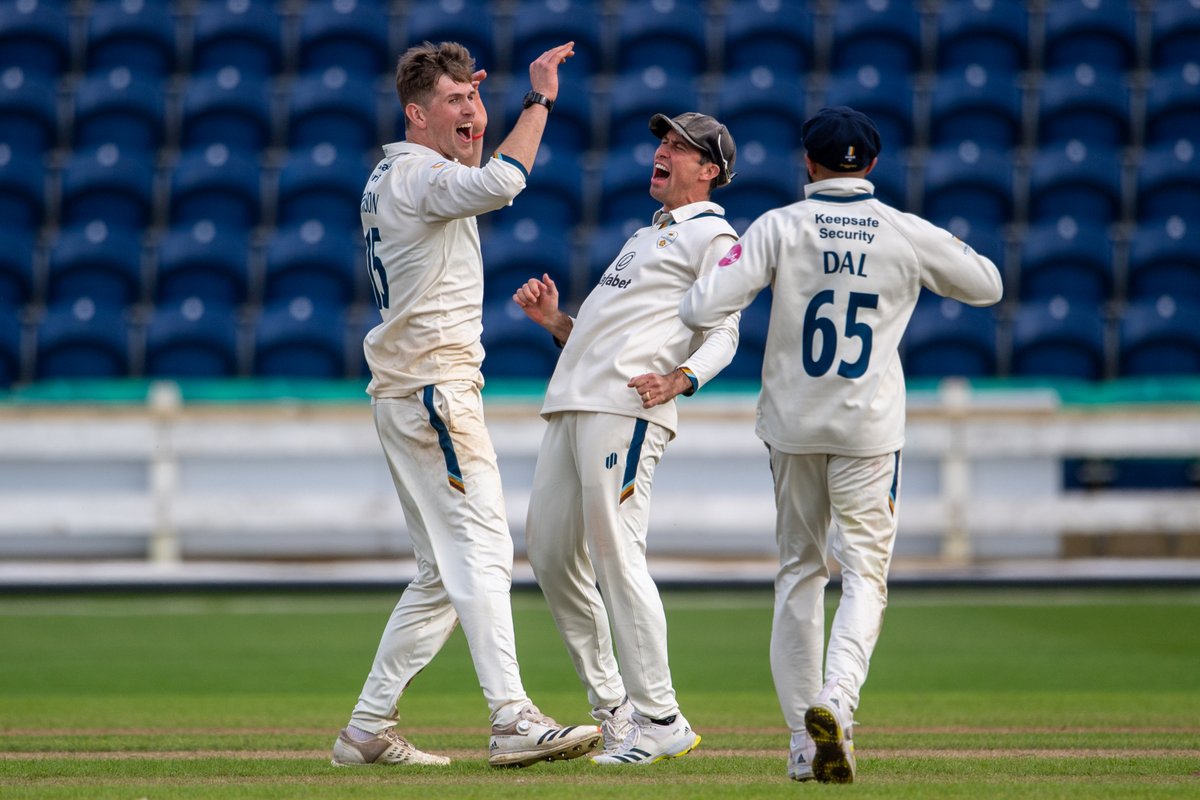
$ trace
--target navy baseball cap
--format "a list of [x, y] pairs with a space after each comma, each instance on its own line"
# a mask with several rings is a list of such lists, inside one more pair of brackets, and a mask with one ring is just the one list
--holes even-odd
[[671, 119], [663, 114], [656, 114], [650, 119], [649, 126], [652, 133], [661, 140], [672, 128], [692, 146], [699, 150], [720, 168], [716, 186], [723, 186], [728, 184], [736, 174], [733, 170], [736, 154], [736, 146], [732, 137], [727, 128], [713, 117], [696, 112], [686, 112]]
[[801, 130], [804, 148], [813, 161], [835, 172], [853, 172], [866, 169], [876, 157], [881, 149], [881, 140], [877, 127], [868, 116], [847, 106], [824, 107], [804, 123]]

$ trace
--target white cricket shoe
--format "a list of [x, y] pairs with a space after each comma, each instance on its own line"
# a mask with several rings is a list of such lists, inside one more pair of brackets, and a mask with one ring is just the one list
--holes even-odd
[[702, 738], [692, 730], [687, 720], [678, 712], [663, 722], [656, 722], [634, 711], [631, 717], [633, 727], [619, 746], [611, 751], [606, 751], [592, 758], [593, 762], [602, 765], [650, 764], [663, 759], [680, 757], [690, 752], [700, 744]]
[[489, 764], [494, 767], [525, 767], [541, 761], [567, 760], [576, 758], [590, 753], [602, 739], [600, 727], [592, 725], [563, 727], [531, 705], [521, 710], [513, 722], [504, 726], [493, 725], [491, 734]]
[[791, 735], [789, 757], [788, 774], [789, 778], [795, 781], [804, 782], [814, 780], [813, 762], [816, 751], [816, 746], [810, 734], [805, 730]]
[[856, 763], [852, 733], [853, 722], [852, 712], [835, 678], [828, 681], [805, 715], [805, 726], [815, 745], [815, 754], [812, 760], [812, 770], [817, 781], [825, 783], [852, 783], [855, 775]]
[[336, 766], [399, 765], [426, 765], [445, 766], [451, 763], [450, 758], [421, 751], [393, 729], [385, 730], [364, 743], [351, 738], [347, 729], [342, 729], [333, 745], [332, 764]]
[[626, 697], [620, 704], [612, 708], [597, 707], [591, 713], [593, 718], [601, 723], [600, 727], [603, 738], [603, 752], [607, 753], [616, 751], [634, 727], [632, 716], [632, 705]]

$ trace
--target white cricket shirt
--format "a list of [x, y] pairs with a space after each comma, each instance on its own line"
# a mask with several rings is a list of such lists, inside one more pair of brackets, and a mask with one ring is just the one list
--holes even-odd
[[978, 306], [995, 304], [1002, 296], [1001, 277], [995, 265], [950, 233], [918, 217], [892, 208], [873, 198], [873, 184], [863, 179], [839, 178], [807, 184], [805, 200], [764, 213], [713, 270], [684, 297], [680, 310], [682, 322], [701, 330], [718, 324], [728, 313], [745, 307], [768, 284], [773, 291], [756, 424], [757, 435], [773, 448], [792, 454], [824, 453], [851, 456], [881, 455], [900, 449], [904, 442], [905, 384], [898, 348], [922, 286], [940, 295]]
[[730, 363], [737, 348], [739, 314], [735, 311], [719, 320], [705, 336], [690, 330], [679, 321], [679, 302], [687, 290], [736, 242], [736, 233], [723, 216], [723, 208], [711, 202], [699, 202], [655, 214], [652, 224], [636, 231], [619, 251], [581, 306], [547, 389], [542, 415], [569, 410], [613, 413], [645, 419], [667, 428], [673, 436], [678, 424], [674, 401], [645, 410], [637, 392], [626, 385], [635, 376], [651, 372], [664, 374], [684, 366], [692, 372], [699, 388]]
[[373, 377], [366, 391], [374, 397], [404, 397], [432, 384], [459, 380], [470, 381], [481, 387], [483, 270], [476, 216], [506, 206], [524, 188], [527, 176], [521, 165], [498, 154], [479, 168], [462, 165], [422, 145], [404, 142], [384, 145], [384, 156], [367, 180], [360, 207], [370, 278], [383, 321], [365, 336], [364, 351]]

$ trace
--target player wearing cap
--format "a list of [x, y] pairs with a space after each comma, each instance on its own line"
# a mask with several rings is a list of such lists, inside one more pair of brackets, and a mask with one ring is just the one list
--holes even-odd
[[526, 108], [491, 160], [480, 168], [486, 112], [476, 89], [485, 76], [462, 45], [426, 43], [408, 50], [398, 62], [397, 88], [405, 116], [405, 142], [384, 145], [384, 156], [368, 179], [360, 204], [368, 267], [382, 321], [365, 336], [364, 351], [373, 376], [369, 386], [378, 434], [405, 514], [419, 570], [391, 614], [349, 725], [339, 733], [333, 749], [333, 764], [449, 764], [448, 758], [422, 752], [395, 731], [399, 716], [397, 704], [413, 678], [436, 656], [460, 620], [491, 717], [490, 763], [494, 766], [518, 766], [587, 754], [602, 739], [597, 725], [562, 727], [536, 709], [523, 688], [516, 657], [510, 598], [513, 553], [495, 454], [484, 423], [481, 400], [482, 261], [475, 216], [507, 205], [523, 189], [558, 89], [558, 66], [574, 53], [571, 42], [549, 50], [531, 64]]
[[[905, 417], [905, 383], [897, 348], [922, 288], [976, 306], [994, 305], [1003, 293], [996, 265], [947, 232], [918, 217], [895, 210], [876, 199], [867, 179], [882, 145], [876, 127], [866, 115], [847, 107], [823, 108], [802, 126], [809, 179], [804, 200], [763, 214], [713, 270], [685, 295], [679, 312], [684, 323], [698, 330], [708, 329], [751, 302], [765, 285], [773, 290], [755, 432], [768, 445], [777, 505], [776, 535], [780, 550], [770, 660], [782, 711], [792, 732], [789, 772], [792, 779], [850, 783], [856, 771], [851, 728], [886, 605], [888, 571], [895, 536]], [[822, 672], [825, 630], [823, 600], [828, 579], [827, 545], [842, 569], [842, 596], [832, 623]], [[827, 542], [831, 519], [838, 524], [831, 541]]]
[[592, 759], [602, 765], [644, 764], [689, 753], [701, 741], [679, 709], [668, 665], [666, 618], [645, 558], [651, 484], [654, 471], [677, 427], [676, 395], [690, 395], [732, 361], [738, 339], [738, 312], [727, 315], [702, 336], [689, 331], [677, 318], [683, 292], [737, 240], [720, 207], [709, 200], [712, 190], [731, 181], [736, 145], [724, 125], [704, 114], [684, 113], [672, 119], [658, 113], [650, 121], [650, 130], [658, 139], [648, 193], [663, 207], [625, 243], [573, 318], [558, 309], [558, 292], [549, 275], [529, 280], [513, 297], [531, 319], [545, 327], [563, 347], [541, 409], [547, 425], [535, 468], [526, 528], [526, 552], [604, 733], [605, 751]]

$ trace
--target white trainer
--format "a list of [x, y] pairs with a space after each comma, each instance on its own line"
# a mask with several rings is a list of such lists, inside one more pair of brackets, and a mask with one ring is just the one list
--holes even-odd
[[619, 746], [611, 751], [606, 751], [593, 757], [593, 762], [602, 765], [650, 764], [664, 759], [680, 757], [690, 752], [700, 744], [702, 738], [692, 730], [688, 722], [680, 712], [661, 722], [656, 722], [634, 711], [631, 717], [633, 727]]
[[590, 753], [602, 739], [600, 728], [594, 725], [561, 727], [557, 722], [542, 713], [534, 706], [528, 706], [520, 711], [513, 722], [504, 726], [493, 726], [491, 734], [489, 764], [494, 767], [525, 767], [541, 761], [567, 760], [576, 758]]
[[816, 746], [809, 732], [805, 730], [791, 735], [789, 756], [788, 775], [791, 780], [802, 782], [810, 781], [815, 779], [812, 765], [816, 751]]
[[815, 754], [812, 761], [813, 774], [817, 781], [825, 783], [852, 783], [855, 777], [856, 763], [852, 733], [853, 724], [852, 713], [835, 677], [827, 682], [805, 715], [805, 727], [815, 743]]
[[616, 751], [634, 727], [632, 716], [632, 705], [626, 697], [620, 704], [612, 708], [597, 707], [590, 713], [593, 718], [601, 723], [600, 727], [603, 738], [603, 752], [607, 753]]
[[342, 729], [333, 745], [332, 764], [336, 766], [399, 765], [420, 765], [445, 766], [451, 763], [450, 758], [421, 751], [410, 742], [391, 728], [362, 743], [351, 738], [347, 729]]

